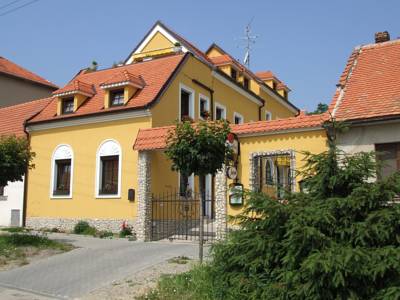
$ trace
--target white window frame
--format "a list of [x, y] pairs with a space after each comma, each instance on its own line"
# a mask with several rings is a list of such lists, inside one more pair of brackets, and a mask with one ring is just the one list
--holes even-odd
[[235, 122], [235, 118], [237, 117], [241, 119], [241, 122], [238, 124], [242, 124], [244, 123], [244, 119], [243, 115], [239, 114], [241, 113], [234, 112], [233, 117], [233, 124], [237, 124]]
[[[122, 165], [122, 149], [119, 142], [113, 139], [107, 139], [102, 141], [99, 146], [96, 153], [96, 163], [95, 186], [95, 197], [98, 199], [110, 199], [121, 198], [121, 193], [122, 171], [121, 173]], [[99, 189], [101, 184], [101, 157], [106, 156], [111, 156], [114, 155], [119, 155], [118, 166], [118, 193], [114, 195], [110, 194], [104, 195], [99, 193]], [[102, 153], [100, 152], [105, 151]]]
[[214, 108], [214, 119], [217, 120], [216, 118], [217, 114], [216, 115], [217, 108], [223, 109], [224, 113], [223, 114], [223, 119], [227, 120], [226, 119], [227, 113], [226, 106], [223, 105], [217, 102], [216, 101]]
[[[73, 190], [74, 166], [74, 156], [72, 147], [68, 144], [59, 144], [53, 152], [51, 160], [50, 194], [50, 199], [72, 199]], [[55, 171], [56, 171], [55, 161], [61, 159], [70, 159], [71, 161], [70, 181], [69, 194], [67, 195], [55, 195], [53, 194], [55, 186], [56, 180], [57, 175]]]
[[194, 121], [195, 117], [194, 102], [195, 96], [195, 90], [181, 83], [179, 85], [179, 97], [178, 120], [181, 120], [181, 91], [183, 90], [186, 92], [190, 93], [189, 102], [189, 115]]
[[205, 100], [207, 104], [206, 103], [206, 107], [209, 113], [211, 113], [210, 110], [210, 98], [200, 93], [199, 96], [198, 107], [198, 111], [199, 119], [205, 120], [204, 119], [201, 115], [201, 100]]
[[265, 120], [267, 121], [272, 120], [272, 113], [270, 111], [266, 111], [265, 114]]

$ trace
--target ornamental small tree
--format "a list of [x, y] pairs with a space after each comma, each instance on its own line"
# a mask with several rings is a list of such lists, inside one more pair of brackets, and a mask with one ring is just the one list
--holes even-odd
[[178, 171], [186, 178], [193, 174], [199, 176], [200, 190], [200, 237], [200, 252], [199, 250], [200, 261], [202, 260], [203, 242], [203, 212], [205, 176], [208, 174], [214, 174], [222, 167], [231, 151], [225, 142], [230, 131], [229, 124], [224, 120], [212, 122], [208, 121], [204, 121], [194, 124], [189, 121], [180, 122], [176, 124], [175, 129], [170, 132], [167, 139], [167, 148], [165, 152], [167, 156], [172, 162], [172, 170]]
[[34, 153], [31, 152], [28, 142], [26, 138], [20, 138], [13, 136], [2, 136], [0, 139], [0, 186], [6, 186], [8, 182], [20, 181], [26, 172], [28, 168], [34, 167], [31, 163], [34, 156]]

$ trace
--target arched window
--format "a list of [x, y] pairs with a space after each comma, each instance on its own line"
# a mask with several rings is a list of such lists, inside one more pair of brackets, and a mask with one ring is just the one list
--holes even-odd
[[274, 183], [274, 164], [272, 160], [273, 159], [268, 158], [266, 159], [265, 170], [265, 184], [269, 185], [273, 185]]
[[96, 157], [96, 197], [101, 198], [119, 198], [121, 190], [121, 160], [122, 162], [121, 154], [122, 156], [120, 144], [116, 141], [111, 139], [103, 142], [98, 149]]
[[52, 163], [51, 170], [52, 168], [51, 185], [51, 198], [72, 198], [73, 169], [73, 153], [72, 149], [69, 145], [64, 144], [57, 146], [53, 153], [52, 159]]

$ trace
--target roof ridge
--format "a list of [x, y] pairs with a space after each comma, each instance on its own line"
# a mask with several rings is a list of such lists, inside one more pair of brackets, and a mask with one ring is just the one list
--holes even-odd
[[378, 48], [400, 43], [400, 38], [392, 40], [391, 40], [384, 42], [377, 43], [373, 43], [362, 45], [358, 45], [360, 46], [355, 47], [355, 49], [360, 48], [365, 49], [369, 49]]

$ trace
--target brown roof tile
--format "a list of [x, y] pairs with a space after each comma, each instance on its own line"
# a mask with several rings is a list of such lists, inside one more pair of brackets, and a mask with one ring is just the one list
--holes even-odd
[[51, 88], [55, 89], [59, 88], [56, 85], [32, 72], [31, 72], [20, 66], [12, 62], [5, 58], [0, 56], [0, 73], [2, 73], [13, 76], [38, 83], [47, 86]]
[[[377, 118], [400, 115], [400, 39], [382, 43], [363, 46], [354, 50], [349, 59], [342, 75], [339, 81], [339, 86], [331, 102], [330, 109], [338, 120], [351, 120]], [[340, 97], [340, 89], [342, 89], [342, 94]]]
[[24, 103], [6, 107], [0, 109], [0, 136], [5, 135], [9, 135], [24, 136], [24, 122], [33, 116], [45, 107], [51, 100], [51, 98], [43, 98], [45, 99], [36, 100]]
[[[257, 134], [278, 132], [290, 130], [312, 128], [317, 128], [322, 126], [329, 118], [329, 114], [313, 115], [306, 115], [302, 114], [297, 117], [268, 121], [264, 121], [254, 122], [237, 125], [231, 125], [231, 131], [239, 135], [250, 134]], [[158, 150], [166, 148], [166, 139], [170, 131], [174, 129], [174, 126], [167, 126], [163, 127], [146, 129], [140, 129], [134, 144], [134, 150]]]
[[92, 72], [78, 74], [74, 79], [94, 86], [94, 95], [86, 100], [77, 111], [71, 114], [57, 116], [57, 102], [54, 97], [51, 102], [44, 110], [30, 121], [31, 123], [70, 118], [89, 115], [104, 112], [104, 103], [105, 91], [99, 87], [100, 85], [121, 72], [127, 71], [132, 74], [140, 74], [146, 84], [143, 89], [140, 90], [123, 106], [108, 109], [107, 111], [117, 111], [129, 109], [141, 108], [150, 104], [157, 96], [175, 70], [183, 60], [186, 55], [181, 54], [159, 58], [148, 61], [136, 63], [114, 68]]

